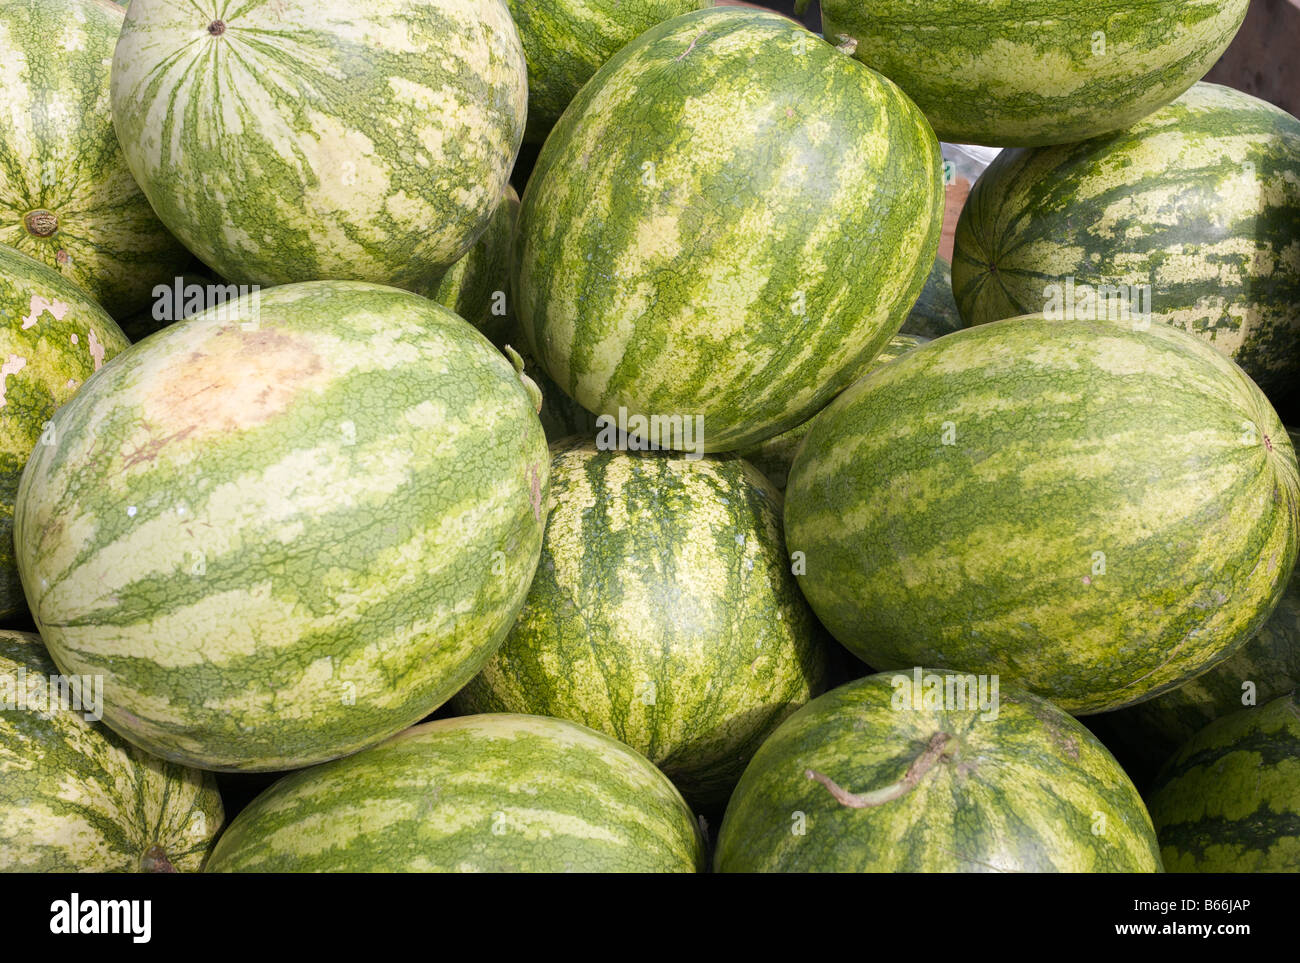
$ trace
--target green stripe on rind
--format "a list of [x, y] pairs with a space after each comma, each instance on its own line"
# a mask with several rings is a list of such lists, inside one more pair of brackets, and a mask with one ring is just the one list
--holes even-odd
[[0, 244], [0, 618], [10, 619], [26, 610], [14, 554], [13, 529], [14, 506], [22, 470], [34, 446], [40, 441], [56, 408], [68, 400], [98, 367], [127, 347], [127, 341], [112, 319], [79, 287], [44, 264]]
[[938, 246], [943, 192], [938, 144], [921, 114], [896, 87], [778, 14], [720, 8], [689, 14], [649, 30], [617, 54], [578, 95], [544, 147], [523, 199], [516, 247], [515, 305], [533, 354], [561, 388], [590, 411], [614, 415], [621, 405], [642, 416], [704, 416], [708, 451], [738, 450], [794, 427], [819, 410], [875, 358], [918, 297]]
[[1150, 799], [1151, 813], [1156, 826], [1166, 867], [1172, 872], [1300, 872], [1300, 707], [1294, 693], [1259, 707], [1243, 710], [1216, 720], [1191, 739], [1166, 766]]
[[200, 871], [224, 819], [222, 804], [213, 776], [150, 757], [100, 724], [85, 721], [84, 713], [62, 708], [54, 712], [32, 711], [30, 696], [19, 709], [17, 695], [19, 669], [26, 692], [47, 692], [50, 674], [58, 672], [37, 635], [0, 630], [0, 689], [5, 705], [0, 705], [0, 872], [145, 872], [147, 857], [155, 846], [177, 872]]
[[673, 17], [714, 4], [712, 0], [547, 0], [546, 4], [531, 0], [506, 0], [519, 32], [528, 65], [528, 116], [525, 140], [541, 144], [580, 89], [613, 55], [647, 29]]
[[[121, 8], [99, 0], [9, 0], [0, 7], [0, 99], [7, 107], [0, 115], [0, 241], [52, 266], [117, 318], [138, 311], [147, 303], [154, 284], [179, 274], [191, 256], [163, 227], [128, 170], [112, 122], [109, 99], [109, 68], [123, 19]], [[45, 229], [29, 230], [25, 220], [34, 210], [55, 214], [58, 229], [44, 237]]]
[[838, 398], [816, 421], [796, 460], [786, 494], [785, 528], [789, 549], [806, 559], [800, 585], [824, 625], [860, 658], [878, 669], [925, 664], [977, 672], [996, 672], [1078, 714], [1106, 711], [1158, 695], [1227, 658], [1270, 615], [1291, 575], [1300, 541], [1300, 494], [1295, 451], [1266, 398], [1238, 368], [1198, 339], [1158, 324], [1143, 332], [1109, 322], [1052, 322], [1033, 317], [1003, 321], [948, 335], [874, 371]]
[[781, 530], [780, 495], [754, 468], [738, 458], [690, 460], [661, 453], [598, 452], [592, 441], [553, 446], [551, 502], [541, 560], [524, 608], [502, 647], [452, 703], [457, 712], [527, 712], [573, 720], [618, 738], [657, 764], [695, 806], [721, 806], [758, 745], [786, 716], [824, 689], [826, 640], [791, 576]]
[[524, 131], [527, 73], [519, 39], [503, 0], [261, 0], [153, 0], [128, 8], [112, 71], [112, 115], [131, 171], [165, 224], [218, 274], [234, 282], [271, 284], [318, 279], [365, 279], [423, 291], [470, 247], [500, 201]]
[[901, 334], [918, 336], [927, 339], [934, 339], [961, 329], [965, 326], [955, 301], [952, 288], [952, 272], [950, 264], [941, 257], [937, 257], [919, 298], [909, 314], [901, 329]]
[[360, 754], [285, 777], [246, 808], [225, 832], [207, 868], [212, 872], [694, 872], [703, 867], [703, 844], [691, 813], [669, 781], [640, 755], [601, 733], [556, 719], [504, 714], [454, 718], [420, 725]]
[[354, 282], [320, 282], [274, 288], [260, 294], [260, 323], [247, 325], [212, 311], [172, 326], [120, 356], [54, 416], [58, 444], [40, 448], [23, 475], [16, 526], [19, 562], [34, 617], [56, 661], [68, 672], [104, 674], [108, 724], [158, 755], [212, 769], [277, 770], [310, 764], [363, 748], [419, 720], [469, 680], [500, 642], [521, 605], [540, 553], [550, 460], [532, 402], [510, 364], [481, 334], [443, 308], [407, 292]]
[[[740, 456], [759, 469], [778, 490], [784, 491], [793, 462], [799, 447], [811, 428], [814, 419], [810, 419], [802, 424], [780, 435], [740, 452]], [[871, 367], [891, 361], [911, 349], [927, 342], [926, 338], [904, 334], [900, 334], [893, 337], [873, 362]]]
[[[818, 698], [788, 719], [758, 751], [731, 799], [720, 831], [713, 865], [720, 872], [1160, 872], [1160, 862], [1150, 820], [1135, 788], [1107, 750], [1083, 726], [1043, 699], [1000, 685], [996, 718], [981, 720], [981, 712], [954, 708], [902, 708], [907, 700], [895, 701], [894, 674], [884, 673], [852, 682]], [[860, 794], [898, 783], [939, 732], [950, 736], [942, 756], [905, 794], [874, 807], [856, 808], [841, 804], [824, 785], [807, 777], [811, 769], [847, 791]]]
[[513, 187], [507, 185], [504, 196], [485, 231], [466, 254], [449, 269], [428, 296], [472, 324], [494, 344], [501, 347], [514, 336], [517, 329], [509, 311], [508, 296], [510, 277], [511, 244], [519, 210], [519, 198]]
[[1129, 126], [1179, 96], [1210, 69], [1230, 43], [1244, 19], [1249, 0], [1135, 0], [1121, 4], [1090, 4], [1061, 0], [823, 0], [823, 31], [830, 42], [853, 45], [856, 57], [895, 81], [918, 103], [944, 142], [1013, 146], [1071, 143]]
[[1300, 379], [1300, 153], [1300, 120], [1249, 95], [1211, 84], [1199, 84], [1174, 103], [1122, 133], [1076, 145], [1002, 153], [977, 181], [956, 230], [953, 276], [957, 300], [966, 322], [974, 324], [1045, 310], [1049, 289], [1059, 289], [1072, 277], [1076, 285], [1150, 286], [1152, 319], [1193, 332], [1236, 360], [1270, 395], [1291, 390]]

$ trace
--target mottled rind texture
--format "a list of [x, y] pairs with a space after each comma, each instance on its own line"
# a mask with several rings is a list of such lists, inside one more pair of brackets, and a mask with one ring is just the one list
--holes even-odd
[[[790, 470], [799, 447], [810, 429], [814, 419], [810, 419], [802, 424], [780, 435], [741, 451], [739, 455], [759, 469], [778, 490], [784, 491]], [[885, 363], [926, 342], [927, 338], [902, 334], [893, 337], [873, 362], [873, 366]]]
[[111, 84], [113, 118], [129, 167], [162, 221], [214, 271], [233, 282], [270, 284], [321, 279], [366, 280], [424, 291], [471, 246], [500, 202], [521, 141], [527, 102], [525, 62], [518, 35], [502, 0], [219, 0], [202, 6], [182, 0], [154, 0], [130, 5], [114, 56]]
[[1158, 695], [1225, 659], [1265, 622], [1291, 577], [1300, 540], [1300, 491], [1295, 450], [1267, 399], [1240, 369], [1200, 340], [1160, 324], [1143, 331], [1109, 321], [1051, 321], [1032, 317], [997, 322], [945, 336], [879, 368], [847, 391], [817, 418], [795, 461], [786, 494], [785, 528], [789, 549], [807, 558], [800, 585], [824, 625], [860, 658], [880, 670], [923, 664], [1003, 676], [1077, 714], [1107, 711]]
[[823, 690], [825, 675], [825, 638], [792, 576], [782, 534], [780, 494], [751, 466], [739, 458], [691, 460], [662, 453], [599, 452], [591, 441], [553, 447], [551, 503], [541, 561], [524, 607], [502, 647], [452, 703], [459, 712], [527, 712], [570, 719], [609, 734], [642, 753], [665, 772], [693, 805], [721, 807], [759, 743], [790, 713]]
[[127, 347], [127, 340], [112, 319], [79, 287], [42, 263], [0, 244], [0, 618], [10, 619], [26, 610], [14, 554], [13, 531], [14, 504], [23, 468], [32, 450], [44, 434], [47, 441], [55, 439], [46, 429], [56, 408], [68, 400], [96, 369]]
[[1259, 707], [1242, 710], [1212, 722], [1186, 744], [1166, 766], [1149, 801], [1165, 864], [1170, 872], [1300, 872], [1300, 705], [1293, 693]]
[[[83, 712], [60, 707], [55, 711], [35, 711], [29, 695], [18, 708], [19, 670], [25, 692], [47, 692], [50, 674], [58, 672], [37, 635], [0, 630], [0, 691], [6, 704], [0, 704], [0, 872], [196, 872], [202, 868], [224, 819], [221, 799], [212, 775], [159, 760], [130, 745], [103, 725], [85, 719]], [[39, 708], [49, 705], [42, 696]]]
[[511, 315], [509, 297], [511, 244], [519, 209], [519, 198], [513, 187], [507, 185], [504, 196], [486, 230], [463, 257], [452, 266], [428, 294], [431, 299], [445, 306], [473, 325], [498, 347], [504, 346], [517, 331]]
[[502, 713], [450, 719], [420, 725], [360, 754], [285, 777], [243, 811], [222, 838], [207, 870], [218, 872], [695, 872], [704, 866], [703, 844], [692, 814], [667, 778], [636, 752], [606, 736], [563, 720]]
[[[1109, 752], [1081, 725], [1046, 700], [1000, 685], [996, 718], [981, 718], [981, 710], [938, 705], [896, 697], [893, 673], [883, 673], [850, 683], [815, 700], [788, 719], [758, 751], [733, 795], [719, 833], [714, 863], [720, 872], [1160, 872], [1160, 861], [1150, 819], [1136, 790]], [[905, 793], [877, 805], [860, 808], [844, 804], [808, 772], [820, 774], [848, 793], [863, 794], [899, 783], [940, 733], [946, 736], [941, 753]]]
[[1251, 96], [1212, 84], [1199, 84], [1175, 102], [1125, 132], [1078, 145], [1003, 152], [979, 179], [959, 220], [952, 274], [962, 317], [971, 325], [1045, 310], [1050, 294], [1067, 284], [1114, 287], [1149, 286], [1151, 319], [1192, 332], [1237, 361], [1272, 398], [1296, 391], [1300, 375], [1300, 120]]
[[1243, 21], [1250, 0], [1133, 0], [1120, 4], [1081, 3], [1076, 0], [822, 0], [823, 31], [829, 41], [853, 50], [856, 57], [898, 83], [925, 113], [942, 141], [999, 146], [1032, 146], [1071, 143], [1129, 126], [1171, 101], [1201, 79], [1229, 45]]
[[[0, 131], [0, 244], [7, 244], [55, 268], [116, 318], [142, 309], [154, 284], [179, 274], [191, 256], [158, 219], [129, 172], [112, 123], [109, 92], [109, 70], [124, 11], [102, 0], [8, 0], [0, 6]], [[30, 221], [29, 216], [40, 211], [54, 216]]]
[[779, 15], [731, 8], [697, 11], [651, 29], [623, 49], [583, 88], [546, 143], [523, 198], [514, 263], [515, 306], [533, 354], [561, 388], [591, 412], [613, 415], [621, 406], [640, 416], [703, 416], [708, 451], [739, 450], [801, 424], [856, 378], [899, 329], [933, 265], [941, 228], [943, 189], [938, 142], [919, 111], [895, 86]]
[[965, 327], [955, 300], [952, 287], [952, 270], [950, 264], [941, 257], [937, 257], [918, 299], [901, 328], [901, 334], [917, 336], [926, 339], [934, 339]]
[[22, 476], [15, 527], [20, 569], [32, 614], [56, 662], [67, 672], [104, 674], [107, 723], [141, 746], [169, 759], [221, 770], [281, 770], [323, 761], [370, 745], [416, 722], [459, 689], [495, 650], [522, 604], [540, 553], [550, 462], [533, 402], [509, 362], [478, 332], [444, 308], [408, 292], [357, 282], [316, 282], [279, 287], [171, 326], [122, 355], [54, 416], [56, 444], [39, 447]]
[[541, 144], [580, 89], [613, 55], [647, 29], [679, 15], [713, 5], [714, 0], [545, 0], [506, 0], [520, 35], [528, 66], [528, 115], [525, 139], [531, 143]]

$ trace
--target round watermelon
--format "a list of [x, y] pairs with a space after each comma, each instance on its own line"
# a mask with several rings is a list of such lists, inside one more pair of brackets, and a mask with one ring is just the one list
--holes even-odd
[[1149, 799], [1165, 865], [1170, 872], [1238, 873], [1245, 872], [1300, 873], [1300, 703], [1295, 692], [1259, 707], [1242, 710], [1215, 720], [1183, 746], [1164, 769]]
[[550, 463], [531, 395], [509, 362], [472, 326], [416, 294], [359, 282], [312, 282], [278, 287], [173, 325], [118, 357], [53, 417], [55, 443], [39, 447], [22, 476], [15, 527], [20, 569], [33, 616], [57, 664], [67, 673], [104, 675], [106, 724], [163, 758], [219, 770], [281, 770], [322, 761], [369, 746], [419, 720], [460, 688], [496, 649], [521, 605], [540, 553]]
[[647, 31], [613, 57], [580, 92], [546, 143], [523, 198], [515, 249], [515, 307], [535, 357], [562, 389], [595, 414], [704, 418], [708, 451], [737, 451], [803, 423], [852, 381], [899, 329], [933, 265], [941, 227], [943, 190], [938, 142], [921, 114], [896, 86], [786, 19], [763, 11], [720, 8], [687, 14]]
[[1135, 788], [1107, 750], [1080, 724], [1044, 699], [973, 677], [915, 669], [874, 675], [834, 689], [794, 714], [765, 742], [744, 772], [720, 827], [714, 866], [720, 872], [1159, 872], [1160, 861], [1150, 819]]
[[58, 440], [49, 422], [56, 408], [71, 398], [84, 381], [108, 360], [127, 347], [127, 340], [112, 319], [79, 287], [44, 264], [0, 244], [0, 618], [11, 619], [26, 609], [13, 548], [14, 504], [23, 468], [37, 442], [49, 445]]
[[1129, 126], [1179, 96], [1210, 69], [1233, 40], [1244, 19], [1250, 0], [1129, 0], [1121, 4], [1092, 4], [1061, 0], [821, 0], [825, 36], [899, 84], [917, 102], [943, 140], [955, 143], [1015, 146], [1072, 143]]
[[256, 0], [201, 6], [179, 0], [131, 4], [114, 54], [111, 86], [113, 119], [131, 172], [164, 223], [215, 272], [235, 282], [268, 284], [325, 279], [365, 280], [424, 290], [468, 250], [499, 204], [523, 134], [527, 99], [525, 63], [517, 34], [503, 0]]
[[1187, 329], [1238, 362], [1271, 397], [1294, 391], [1300, 380], [1300, 165], [1300, 120], [1247, 94], [1210, 84], [1198, 84], [1170, 105], [1123, 132], [1081, 144], [1003, 152], [977, 181], [957, 226], [953, 267], [954, 293], [968, 325], [1045, 311], [1060, 317], [1134, 317]]
[[224, 819], [223, 806], [212, 775], [156, 759], [128, 743], [96, 721], [101, 693], [93, 679], [59, 677], [38, 635], [0, 630], [0, 872], [196, 872], [202, 868]]
[[[741, 451], [739, 455], [756, 467], [780, 490], [784, 491], [794, 459], [800, 445], [810, 429], [814, 419], [810, 419], [802, 424], [780, 435]], [[927, 342], [926, 338], [902, 334], [893, 337], [873, 362], [872, 367], [895, 359], [913, 348]]]
[[1294, 448], [1268, 401], [1240, 369], [1202, 341], [1161, 324], [1144, 331], [1107, 321], [1055, 321], [1027, 316], [953, 333], [879, 368], [841, 395], [815, 422], [793, 465], [786, 496], [785, 529], [790, 550], [807, 558], [800, 585], [824, 625], [855, 654], [879, 670], [921, 665], [999, 674], [1077, 714], [1108, 711], [1170, 690], [1230, 656], [1272, 613], [1291, 575], [1300, 543], [1300, 485]]
[[590, 440], [553, 447], [551, 500], [541, 561], [523, 609], [501, 648], [452, 703], [457, 712], [525, 712], [571, 719], [620, 739], [659, 766], [691, 802], [704, 808], [722, 804], [757, 746], [787, 715], [822, 690], [825, 674], [823, 637], [794, 580], [781, 532], [780, 495], [754, 468], [739, 458], [693, 460], [660, 452], [600, 451]]
[[143, 309], [156, 282], [171, 280], [191, 256], [166, 230], [131, 177], [113, 127], [109, 99], [109, 67], [124, 15], [121, 8], [98, 0], [7, 0], [0, 8], [0, 100], [6, 107], [0, 114], [0, 244], [8, 245], [58, 270], [116, 318]]
[[448, 308], [473, 325], [499, 348], [509, 341], [516, 330], [511, 320], [508, 301], [512, 236], [518, 216], [519, 198], [513, 187], [507, 185], [503, 198], [486, 230], [463, 257], [451, 267], [428, 293], [430, 298]]
[[365, 752], [284, 777], [241, 812], [221, 839], [206, 869], [216, 872], [692, 872], [703, 867], [703, 844], [692, 814], [670, 782], [643, 757], [607, 736], [559, 719], [503, 714], [447, 719], [416, 726]]

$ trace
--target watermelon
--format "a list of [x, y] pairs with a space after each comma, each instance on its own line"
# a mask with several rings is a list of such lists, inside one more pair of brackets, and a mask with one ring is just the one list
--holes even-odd
[[541, 561], [521, 613], [502, 646], [452, 703], [458, 713], [524, 712], [570, 719], [614, 736], [646, 756], [669, 776], [690, 802], [704, 808], [722, 805], [756, 747], [787, 715], [822, 690], [825, 674], [824, 639], [790, 572], [782, 536], [779, 492], [742, 459], [688, 459], [665, 452], [599, 451], [593, 441], [553, 446], [551, 501]]
[[1238, 873], [1243, 872], [1300, 872], [1300, 705], [1294, 692], [1260, 707], [1238, 711], [1210, 723], [1177, 752], [1164, 769], [1149, 801], [1165, 865], [1172, 872]]
[[892, 84], [776, 13], [719, 7], [691, 13], [652, 28], [615, 55], [579, 93], [545, 145], [524, 196], [515, 246], [515, 308], [535, 359], [564, 391], [595, 414], [704, 418], [708, 451], [740, 450], [801, 424], [847, 386], [897, 332], [933, 264], [941, 228], [943, 192], [939, 146], [920, 111]]
[[222, 802], [212, 775], [159, 760], [134, 747], [95, 721], [98, 698], [93, 680], [60, 679], [38, 635], [0, 629], [0, 872], [195, 872], [202, 868], [224, 819]]
[[703, 845], [694, 818], [670, 782], [641, 756], [611, 738], [566, 721], [523, 715], [500, 714], [447, 719], [419, 725], [359, 754], [284, 777], [242, 812], [222, 837], [206, 869], [211, 872], [693, 872], [703, 867]]
[[727, 872], [1160, 872], [1160, 861], [1151, 822], [1136, 789], [1108, 751], [1079, 723], [1045, 700], [995, 681], [919, 669], [879, 674], [841, 686], [808, 704], [788, 719], [755, 754], [730, 801], [718, 837], [714, 868]]
[[794, 463], [786, 493], [785, 528], [789, 548], [806, 566], [799, 583], [823, 624], [854, 653], [878, 670], [922, 665], [999, 674], [1077, 714], [1104, 712], [1159, 695], [1227, 658], [1262, 625], [1279, 600], [1294, 568], [1300, 537], [1300, 487], [1295, 450], [1264, 395], [1233, 364], [1201, 340], [1161, 324], [1144, 331], [1113, 322], [1029, 317], [998, 322], [945, 336], [871, 372], [818, 416]]
[[112, 319], [78, 286], [49, 267], [6, 246], [0, 244], [0, 619], [10, 620], [26, 611], [13, 548], [14, 504], [23, 467], [38, 441], [53, 442], [57, 436], [49, 432], [50, 419], [56, 408], [72, 397], [82, 383], [107, 360], [128, 346], [126, 339]]
[[417, 722], [467, 682], [500, 643], [523, 601], [540, 553], [550, 464], [532, 395], [506, 359], [468, 323], [418, 295], [362, 282], [309, 282], [270, 289], [171, 326], [124, 353], [53, 416], [56, 443], [36, 448], [19, 488], [15, 535], [24, 587], [37, 626], [63, 672], [104, 675], [106, 724], [158, 756], [208, 769], [262, 771], [300, 767], [359, 750]]
[[516, 330], [511, 322], [508, 301], [511, 243], [519, 209], [519, 198], [513, 187], [507, 185], [503, 198], [486, 230], [464, 256], [452, 266], [428, 294], [431, 299], [447, 307], [472, 324], [498, 346], [503, 346]]
[[109, 66], [124, 16], [121, 8], [95, 0], [7, 0], [0, 8], [0, 99], [7, 107], [0, 115], [0, 244], [8, 245], [58, 270], [117, 318], [144, 308], [154, 283], [178, 275], [191, 256], [162, 225], [131, 176], [113, 128], [109, 100]]
[[1250, 0], [1137, 0], [1119, 5], [1083, 4], [1070, 0], [822, 0], [823, 28], [826, 37], [899, 84], [926, 114], [942, 141], [997, 146], [1031, 146], [1071, 143], [1129, 126], [1170, 102], [1203, 77], [1229, 45], [1242, 23]]
[[901, 331], [903, 335], [913, 335], [927, 340], [937, 338], [965, 327], [955, 300], [952, 287], [952, 267], [941, 255], [936, 260], [917, 301], [903, 324]]
[[953, 280], [962, 316], [971, 325], [1046, 309], [1059, 316], [1115, 316], [1127, 307], [1131, 315], [1180, 327], [1203, 338], [1236, 361], [1273, 397], [1300, 383], [1300, 176], [1300, 120], [1247, 94], [1210, 84], [1198, 84], [1180, 99], [1122, 133], [1076, 145], [1003, 152], [978, 180], [956, 228]]
[[[784, 491], [793, 462], [799, 446], [810, 429], [814, 419], [810, 419], [802, 424], [778, 436], [744, 450], [738, 454], [761, 471], [777, 489]], [[900, 334], [893, 337], [873, 363], [872, 367], [890, 361], [915, 347], [927, 342], [926, 338], [910, 335]], [[912, 317], [917, 317], [915, 308]]]
[[614, 54], [648, 28], [681, 14], [712, 5], [714, 0], [546, 0], [506, 0], [519, 32], [528, 66], [528, 113], [525, 141], [541, 144], [582, 87]]
[[112, 114], [129, 168], [164, 223], [215, 272], [233, 282], [267, 284], [326, 279], [373, 281], [423, 291], [464, 254], [486, 227], [501, 198], [522, 137], [526, 110], [526, 68], [519, 39], [503, 0], [227, 0], [201, 7], [183, 0], [155, 0], [130, 5], [112, 63]]

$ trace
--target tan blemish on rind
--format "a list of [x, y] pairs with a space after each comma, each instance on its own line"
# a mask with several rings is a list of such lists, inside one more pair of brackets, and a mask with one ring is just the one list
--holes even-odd
[[222, 327], [197, 348], [179, 358], [143, 401], [145, 421], [154, 435], [169, 438], [214, 436], [249, 430], [266, 423], [289, 407], [303, 390], [325, 379], [325, 366], [309, 342], [281, 332], [265, 330], [245, 331], [237, 326]]
[[88, 349], [93, 360], [94, 364], [94, 370], [99, 370], [102, 366], [104, 362], [106, 352], [103, 343], [99, 341], [94, 330], [90, 329], [88, 332]]
[[36, 324], [42, 313], [47, 311], [57, 320], [62, 320], [66, 314], [69, 306], [63, 302], [48, 299], [40, 295], [32, 295], [29, 305], [29, 314], [23, 317], [21, 326], [23, 330], [29, 329]]
[[15, 354], [11, 354], [0, 367], [0, 407], [4, 407], [6, 400], [7, 378], [12, 374], [16, 374], [26, 366], [26, 359]]

